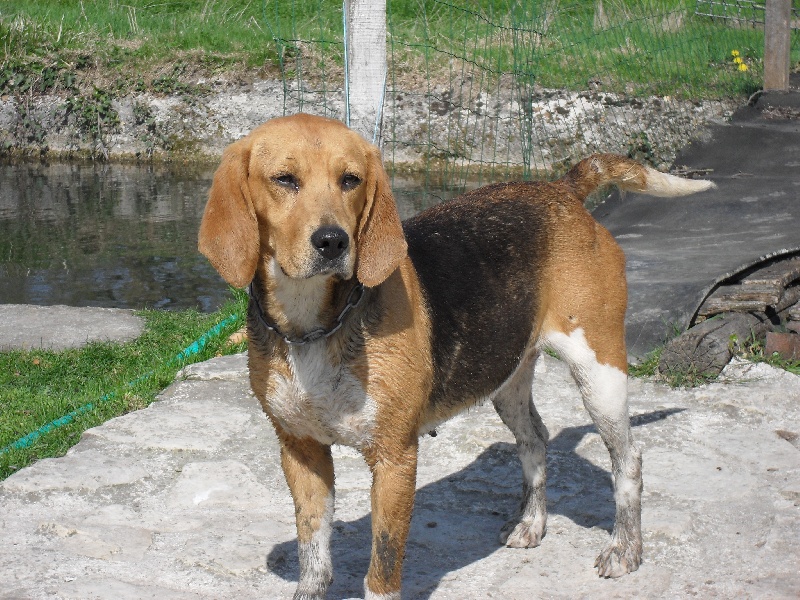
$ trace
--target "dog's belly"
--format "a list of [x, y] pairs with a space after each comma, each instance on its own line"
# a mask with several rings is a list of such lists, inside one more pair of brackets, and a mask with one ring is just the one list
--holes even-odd
[[297, 437], [309, 437], [326, 444], [341, 444], [359, 448], [366, 446], [371, 441], [376, 411], [376, 404], [365, 392], [361, 384], [344, 365], [331, 363], [323, 343], [291, 348], [288, 362], [290, 377], [274, 373], [271, 387], [273, 392], [267, 399], [271, 414], [286, 431]]

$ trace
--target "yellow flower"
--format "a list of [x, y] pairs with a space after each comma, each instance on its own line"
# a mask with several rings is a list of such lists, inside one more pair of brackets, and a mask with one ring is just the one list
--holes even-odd
[[733, 57], [738, 57], [740, 54], [738, 50], [733, 50], [732, 49], [731, 54]]
[[748, 70], [748, 66], [746, 64], [742, 63], [738, 65], [738, 70], [743, 72]]
[[738, 56], [733, 59], [733, 62], [738, 65], [741, 64], [743, 64], [743, 60], [739, 57]]

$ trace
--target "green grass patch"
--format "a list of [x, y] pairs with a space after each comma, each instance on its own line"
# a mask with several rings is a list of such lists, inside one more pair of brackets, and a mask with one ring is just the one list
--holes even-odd
[[[579, 91], [595, 88], [636, 97], [655, 95], [695, 99], [718, 98], [749, 94], [759, 88], [763, 72], [763, 31], [751, 28], [735, 28], [726, 23], [694, 14], [694, 3], [681, 0], [578, 2], [545, 1], [533, 3], [507, 1], [464, 3], [424, 2], [424, 18], [407, 14], [405, 2], [389, 2], [391, 51], [397, 60], [414, 64], [413, 53], [425, 55], [424, 68], [434, 74], [440, 65], [448, 65], [454, 75], [453, 57], [480, 68], [486, 77], [513, 72], [521, 84]], [[792, 60], [800, 63], [800, 45], [794, 44]], [[731, 53], [737, 49], [741, 63], [734, 63]]]
[[[677, 371], [663, 372], [659, 371], [659, 361], [664, 348], [663, 344], [646, 355], [640, 363], [628, 365], [630, 376], [641, 378], [653, 378], [674, 388], [690, 388], [713, 382], [719, 377], [715, 374], [704, 373], [695, 369], [684, 372]], [[737, 348], [736, 356], [752, 362], [762, 362], [800, 376], [800, 360], [785, 360], [777, 354], [769, 355], [765, 352], [765, 339], [752, 336]], [[676, 331], [676, 336], [680, 333]]]
[[771, 355], [767, 354], [765, 350], [765, 339], [750, 338], [744, 345], [744, 349], [742, 357], [753, 362], [762, 362], [800, 376], [800, 359], [794, 360], [789, 360], [782, 358], [779, 354], [775, 353]]
[[[178, 312], [147, 310], [138, 313], [146, 322], [145, 332], [137, 339], [128, 343], [93, 343], [81, 348], [56, 352], [40, 350], [0, 352], [0, 450], [10, 448], [0, 454], [0, 480], [41, 458], [60, 456], [79, 440], [82, 432], [117, 416], [148, 406], [162, 390], [170, 384], [183, 366], [224, 354], [242, 351], [245, 345], [228, 345], [227, 337], [244, 324], [247, 301], [246, 293], [236, 291], [233, 298], [214, 314], [203, 314], [193, 310]], [[71, 413], [75, 416], [31, 442], [29, 446], [17, 448], [14, 442]], [[213, 335], [202, 337], [226, 318], [228, 323]], [[189, 352], [183, 352], [199, 339], [204, 340]]]
[[[429, 84], [472, 73], [489, 80], [513, 73], [519, 85], [581, 90], [601, 84], [602, 90], [634, 96], [671, 95], [694, 99], [738, 96], [758, 89], [762, 77], [763, 31], [697, 15], [691, 0], [605, 0], [601, 2], [478, 0], [471, 2], [448, 2], [437, 0], [388, 0], [387, 15], [393, 81], [406, 85], [405, 78], [424, 72]], [[343, 59], [342, 3], [338, 0], [288, 1], [246, 0], [183, 0], [176, 2], [100, 0], [5, 0], [0, 7], [0, 92], [11, 93], [93, 87], [116, 95], [146, 90], [158, 93], [187, 93], [206, 91], [197, 79], [225, 71], [278, 77], [283, 67], [287, 75], [326, 79], [331, 68], [341, 74]], [[800, 45], [794, 32], [791, 62], [800, 66]], [[741, 63], [733, 63], [732, 50], [738, 50]]]

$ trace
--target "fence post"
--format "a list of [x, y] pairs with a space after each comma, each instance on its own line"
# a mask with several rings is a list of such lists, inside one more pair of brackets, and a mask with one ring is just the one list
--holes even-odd
[[386, 0], [345, 0], [346, 56], [346, 83], [348, 124], [368, 140], [379, 145], [384, 91], [387, 70], [386, 63]]
[[764, 90], [783, 91], [789, 91], [790, 44], [791, 0], [766, 0], [765, 29], [764, 74]]

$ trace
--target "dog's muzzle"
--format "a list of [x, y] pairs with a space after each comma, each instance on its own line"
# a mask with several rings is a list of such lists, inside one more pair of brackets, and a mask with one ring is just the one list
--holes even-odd
[[345, 252], [349, 246], [349, 236], [343, 229], [337, 226], [326, 226], [318, 228], [312, 235], [311, 240], [312, 246], [316, 249], [320, 256], [326, 261], [334, 261], [340, 258]]
[[350, 245], [349, 235], [339, 226], [322, 226], [311, 235], [310, 242], [316, 253], [314, 261], [314, 270], [320, 273], [336, 273], [344, 275], [347, 267], [348, 249]]

